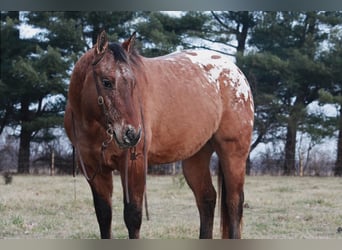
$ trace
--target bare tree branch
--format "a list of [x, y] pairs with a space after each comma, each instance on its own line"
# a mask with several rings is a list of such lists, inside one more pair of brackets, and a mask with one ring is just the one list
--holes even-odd
[[230, 27], [222, 21], [220, 17], [213, 11], [211, 11], [211, 13], [215, 19], [216, 20], [217, 20], [219, 24], [223, 27], [229, 32], [235, 34], [236, 34], [236, 30]]
[[214, 40], [207, 38], [202, 38], [201, 36], [201, 39], [205, 40], [210, 42], [223, 44], [223, 45], [231, 47], [235, 49], [237, 49], [237, 46], [227, 43], [225, 43], [220, 41]]
[[230, 53], [219, 50], [204, 46], [193, 46], [190, 48], [194, 49], [199, 48], [208, 50], [220, 53], [226, 55], [235, 57], [237, 55]]

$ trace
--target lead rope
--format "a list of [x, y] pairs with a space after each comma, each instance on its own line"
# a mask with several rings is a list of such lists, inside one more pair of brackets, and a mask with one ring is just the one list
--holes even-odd
[[127, 204], [131, 203], [130, 202], [129, 196], [128, 183], [128, 154], [127, 156], [128, 152], [127, 150], [126, 155], [125, 170], [125, 195]]
[[[126, 156], [125, 179], [125, 191], [126, 201], [128, 204], [130, 203], [128, 185], [128, 168], [129, 170], [128, 163], [128, 156]], [[129, 153], [130, 153], [131, 168], [135, 168], [136, 166], [136, 160], [139, 155], [141, 155], [141, 153], [136, 153], [136, 147], [132, 147], [134, 148], [131, 148]], [[146, 216], [147, 220], [149, 220], [149, 216], [147, 198], [146, 188], [146, 184], [145, 182], [144, 189], [144, 194], [145, 208]], [[146, 157], [144, 157], [144, 166], [148, 166], [146, 164]], [[145, 179], [147, 176], [147, 167], [145, 173]], [[145, 154], [145, 144], [144, 146], [144, 156]]]
[[146, 144], [146, 132], [144, 119], [144, 115], [141, 102], [140, 95], [138, 95], [141, 116], [143, 128], [144, 137], [143, 152], [144, 161], [145, 175], [144, 195], [145, 207], [146, 219], [149, 220], [149, 215], [147, 197], [147, 191], [146, 184], [147, 182], [148, 166], [147, 149]]
[[[128, 168], [129, 170], [128, 163], [128, 157], [126, 156], [125, 173], [125, 191], [126, 199], [127, 203], [130, 203], [129, 195], [128, 184]], [[129, 158], [131, 162], [131, 168], [135, 168], [136, 166], [136, 160], [139, 155], [141, 155], [140, 153], [136, 153], [136, 147], [132, 147], [134, 148], [130, 148], [129, 154], [130, 156]], [[128, 154], [128, 151], [127, 152]]]
[[146, 215], [146, 219], [149, 220], [148, 204], [147, 199], [147, 191], [146, 187], [148, 170], [148, 160], [147, 156], [146, 137], [146, 132], [144, 119], [144, 115], [141, 102], [140, 95], [138, 95], [141, 116], [143, 128], [144, 138], [143, 151], [144, 163], [143, 165], [145, 169], [145, 179], [144, 192], [145, 210]]
[[146, 152], [146, 145], [144, 142], [144, 153], [143, 151], [144, 156], [144, 160], [145, 174], [145, 187], [144, 194], [145, 208], [146, 218], [149, 222], [149, 213], [148, 209], [147, 192], [147, 188], [146, 188], [148, 168], [148, 164]]
[[[144, 159], [143, 166], [145, 169], [145, 176], [144, 195], [145, 207], [146, 217], [148, 221], [149, 219], [148, 205], [147, 198], [146, 185], [148, 166], [147, 156], [146, 141], [146, 134], [145, 127], [144, 118], [141, 101], [140, 96], [138, 96], [140, 109], [141, 116], [143, 129], [143, 136], [144, 134], [143, 143], [143, 155]], [[128, 158], [128, 150], [126, 154], [125, 171], [125, 190], [126, 202], [130, 204], [128, 185], [128, 179], [129, 159], [131, 162], [131, 168], [135, 167], [136, 166], [136, 162], [135, 162], [140, 153], [136, 154], [136, 147], [134, 147], [130, 149], [130, 158]]]

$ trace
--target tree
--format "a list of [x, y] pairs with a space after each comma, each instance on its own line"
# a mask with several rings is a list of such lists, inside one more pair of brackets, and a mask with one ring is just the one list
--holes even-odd
[[[65, 80], [69, 64], [61, 55], [58, 49], [47, 46], [46, 52], [38, 44], [42, 42], [35, 39], [24, 40], [20, 38], [17, 24], [19, 24], [19, 13], [7, 12], [9, 13], [2, 13], [1, 34], [1, 52], [2, 56], [1, 75], [1, 83], [4, 90], [1, 105], [1, 112], [2, 126], [19, 126], [20, 130], [19, 136], [20, 140], [18, 166], [18, 173], [29, 173], [30, 145], [31, 141], [35, 139], [38, 140], [51, 138], [50, 129], [61, 124], [64, 107], [66, 90], [66, 85]], [[15, 16], [15, 20], [11, 18]]]
[[331, 30], [330, 37], [330, 46], [328, 50], [322, 56], [324, 61], [326, 65], [329, 69], [331, 74], [331, 78], [332, 84], [331, 88], [326, 87], [321, 89], [319, 92], [320, 97], [320, 101], [323, 105], [327, 103], [336, 105], [339, 112], [337, 128], [338, 132], [337, 149], [337, 157], [335, 165], [334, 176], [342, 176], [342, 74], [341, 70], [342, 66], [342, 36], [341, 32], [342, 20], [342, 12], [338, 12], [335, 16], [339, 25], [335, 29]]
[[[132, 31], [127, 24], [136, 16], [137, 12], [10, 12], [1, 12], [1, 52], [2, 56], [1, 67], [1, 79], [0, 84], [2, 88], [0, 105], [0, 133], [5, 126], [16, 126], [21, 129], [18, 135], [20, 139], [18, 173], [29, 173], [30, 145], [32, 141], [41, 142], [53, 139], [51, 128], [59, 127], [62, 123], [62, 118], [66, 99], [67, 79], [73, 64], [85, 50], [89, 49], [93, 44], [100, 30], [105, 29], [112, 34], [111, 39], [116, 40], [120, 37], [128, 37]], [[30, 39], [21, 39], [18, 25], [24, 22], [41, 30], [36, 36]]]
[[1, 74], [0, 85], [1, 89], [0, 96], [0, 135], [6, 126], [12, 122], [14, 116], [12, 116], [15, 103], [15, 95], [11, 91], [11, 75], [7, 73], [12, 69], [12, 60], [18, 56], [18, 54], [25, 54], [29, 53], [29, 51], [34, 49], [34, 43], [29, 40], [24, 41], [20, 39], [19, 35], [19, 31], [16, 27], [19, 22], [19, 12], [11, 12], [5, 13], [1, 12]]
[[[220, 45], [221, 49], [214, 49], [222, 53], [233, 56], [235, 57], [237, 65], [241, 68], [240, 60], [243, 56], [245, 52], [248, 37], [258, 21], [259, 16], [258, 12], [238, 11], [223, 11], [217, 12], [211, 11], [210, 13], [211, 17], [206, 27], [203, 32], [197, 33], [197, 36], [206, 41], [211, 43], [207, 46], [202, 46], [202, 48], [213, 50], [212, 45]], [[262, 137], [259, 136], [252, 144], [251, 151], [261, 142]], [[248, 156], [246, 167], [246, 174], [249, 175], [251, 167], [250, 158]], [[252, 83], [250, 80], [250, 84]]]
[[[236, 52], [243, 55], [246, 48], [247, 40], [248, 36], [250, 32], [256, 24], [258, 20], [258, 16], [256, 12], [240, 11], [217, 12], [211, 11], [212, 16], [214, 17], [214, 21], [218, 23], [213, 23], [212, 25], [217, 28], [212, 31], [215, 35], [216, 39], [210, 41], [216, 42], [220, 42], [226, 44], [228, 43], [232, 48], [236, 49]], [[231, 41], [237, 41], [237, 45], [233, 45]], [[227, 38], [231, 38], [230, 42]]]
[[[296, 168], [295, 164], [296, 144], [297, 134], [299, 125], [306, 122], [306, 107], [318, 98], [318, 90], [324, 86], [329, 85], [329, 72], [319, 56], [321, 52], [322, 43], [326, 40], [326, 35], [323, 28], [334, 26], [328, 17], [330, 13], [322, 12], [263, 12], [260, 20], [253, 30], [249, 44], [257, 49], [257, 53], [252, 53], [247, 56], [243, 63], [248, 75], [252, 74], [254, 78], [256, 89], [260, 89], [263, 95], [272, 96], [273, 102], [280, 108], [281, 114], [273, 121], [286, 129], [285, 138], [285, 146], [284, 153], [285, 159], [283, 168], [286, 175], [294, 175]], [[259, 104], [263, 107], [268, 107], [267, 103], [259, 103], [263, 99], [256, 97], [256, 107], [257, 113]], [[269, 117], [271, 121], [273, 115], [272, 111]], [[257, 114], [257, 119], [261, 115]]]
[[179, 16], [171, 15], [161, 12], [141, 12], [139, 17], [141, 21], [137, 23], [133, 26], [138, 33], [138, 39], [139, 43], [138, 46], [144, 56], [152, 57], [167, 54], [175, 51], [179, 48], [185, 49], [193, 46], [187, 42], [188, 38], [199, 31], [203, 31], [205, 24], [208, 19], [207, 15], [201, 12], [186, 12]]

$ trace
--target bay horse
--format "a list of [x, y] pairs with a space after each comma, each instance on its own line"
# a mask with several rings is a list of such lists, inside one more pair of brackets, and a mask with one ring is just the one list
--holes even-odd
[[154, 58], [144, 58], [134, 48], [135, 33], [121, 44], [109, 42], [105, 30], [97, 37], [97, 43], [78, 60], [71, 75], [64, 124], [68, 136], [76, 150], [78, 165], [89, 184], [92, 192], [96, 216], [99, 226], [101, 238], [111, 238], [113, 170], [119, 171], [124, 192], [124, 219], [128, 232], [129, 238], [139, 238], [142, 216], [142, 208], [148, 165], [174, 162], [182, 159], [183, 174], [195, 197], [200, 219], [199, 238], [212, 238], [214, 214], [217, 196], [210, 173], [209, 164], [212, 155], [215, 151], [219, 158], [219, 168], [221, 203], [221, 228], [222, 238], [241, 238], [242, 213], [243, 214], [245, 166], [250, 147], [254, 118], [254, 107], [252, 95], [248, 82], [242, 72], [226, 56], [206, 50], [188, 50]]

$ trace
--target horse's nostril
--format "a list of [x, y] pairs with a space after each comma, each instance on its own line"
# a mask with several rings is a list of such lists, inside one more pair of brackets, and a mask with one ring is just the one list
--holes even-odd
[[134, 141], [136, 137], [136, 134], [134, 129], [133, 128], [129, 128], [128, 130], [127, 128], [126, 134], [127, 138], [131, 141]]
[[126, 143], [130, 144], [131, 145], [136, 145], [140, 139], [141, 135], [141, 131], [140, 127], [138, 131], [136, 131], [133, 127], [129, 126], [125, 132], [125, 139]]

